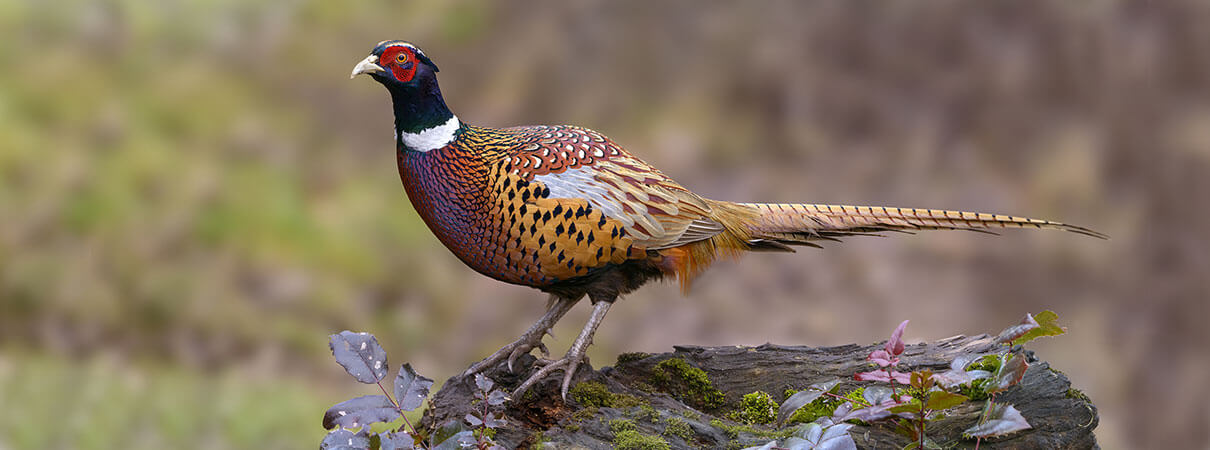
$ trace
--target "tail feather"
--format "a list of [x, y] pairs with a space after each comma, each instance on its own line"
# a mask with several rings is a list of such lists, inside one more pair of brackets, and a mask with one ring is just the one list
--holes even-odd
[[719, 257], [738, 258], [743, 251], [775, 251], [792, 252], [794, 245], [821, 247], [816, 241], [836, 241], [847, 236], [879, 236], [884, 232], [911, 233], [921, 230], [962, 230], [996, 234], [993, 230], [1000, 228], [1031, 228], [1063, 230], [1107, 240], [1106, 235], [1087, 228], [1058, 222], [1005, 215], [945, 210], [837, 205], [741, 203], [710, 201], [716, 215], [712, 218], [728, 230], [708, 238], [657, 251], [661, 254], [660, 266], [666, 273], [673, 274], [679, 279], [683, 291], [687, 292], [693, 279]]
[[912, 232], [918, 230], [964, 230], [986, 232], [998, 228], [1030, 228], [1063, 230], [1107, 240], [1106, 235], [1087, 228], [1053, 221], [1003, 215], [960, 211], [906, 208], [809, 204], [767, 204], [749, 203], [742, 205], [759, 211], [758, 217], [747, 224], [751, 236], [755, 239], [794, 245], [809, 245], [810, 241], [856, 235], [867, 235], [882, 232]]

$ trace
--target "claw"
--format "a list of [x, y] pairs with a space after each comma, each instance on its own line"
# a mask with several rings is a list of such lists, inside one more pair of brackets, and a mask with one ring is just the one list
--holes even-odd
[[590, 344], [594, 333], [606, 314], [611, 304], [610, 302], [599, 302], [594, 305], [593, 312], [588, 322], [576, 340], [563, 358], [549, 363], [534, 373], [513, 391], [513, 398], [520, 398], [530, 387], [556, 370], [563, 369], [564, 375], [561, 380], [560, 391], [562, 399], [566, 402], [566, 396], [570, 388], [571, 383], [580, 365], [588, 361], [586, 350]]
[[[462, 375], [469, 376], [487, 369], [501, 361], [506, 359], [508, 364], [507, 367], [510, 372], [514, 372], [513, 368], [515, 360], [522, 355], [529, 353], [535, 346], [530, 336], [526, 335], [500, 349], [492, 355], [473, 365]], [[537, 344], [540, 348], [544, 346], [539, 340]]]
[[557, 370], [562, 369], [564, 373], [560, 390], [563, 400], [566, 401], [566, 396], [569, 391], [571, 383], [580, 365], [587, 362], [587, 358], [582, 355], [576, 355], [570, 353], [562, 359], [551, 361], [546, 361], [544, 366], [528, 378], [519, 386], [513, 392], [513, 397], [518, 398], [526, 392], [531, 386], [540, 381], [550, 374]]
[[560, 368], [569, 364], [569, 360], [565, 358], [550, 363], [536, 372], [528, 378], [519, 386], [513, 391], [513, 398], [520, 398], [532, 385], [546, 377], [550, 373]]
[[507, 368], [510, 373], [515, 373], [514, 367], [514, 363], [516, 359], [520, 356], [529, 352], [533, 348], [527, 345], [520, 345], [515, 348], [511, 353], [507, 361]]
[[522, 355], [528, 353], [535, 348], [541, 349], [544, 355], [549, 356], [549, 353], [542, 341], [543, 337], [549, 330], [579, 299], [561, 298], [553, 298], [547, 312], [517, 340], [502, 348], [483, 360], [473, 365], [463, 373], [464, 378], [483, 371], [502, 361], [507, 361], [509, 371], [513, 372], [515, 360]]
[[566, 402], [567, 393], [568, 393], [572, 379], [574, 376], [580, 364], [578, 362], [573, 364], [569, 364], [569, 367], [565, 369], [565, 373], [562, 381], [561, 390], [561, 396], [564, 402]]

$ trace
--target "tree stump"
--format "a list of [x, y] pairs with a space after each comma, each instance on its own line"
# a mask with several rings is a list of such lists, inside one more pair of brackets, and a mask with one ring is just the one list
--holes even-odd
[[[882, 345], [825, 347], [783, 346], [768, 344], [756, 347], [715, 347], [677, 346], [672, 354], [623, 354], [615, 366], [594, 370], [584, 364], [575, 376], [575, 393], [562, 400], [558, 391], [561, 375], [548, 378], [503, 408], [508, 425], [496, 430], [495, 440], [507, 448], [662, 448], [661, 440], [672, 448], [741, 448], [768, 443], [779, 430], [776, 425], [741, 426], [727, 417], [739, 408], [743, 395], [758, 391], [769, 393], [774, 401], [784, 401], [786, 389], [802, 389], [811, 384], [837, 378], [843, 380], [839, 391], [846, 392], [873, 383], [853, 381], [852, 374], [871, 369], [865, 357]], [[1068, 378], [1027, 351], [1031, 364], [1020, 383], [996, 396], [996, 401], [1014, 405], [1033, 428], [980, 443], [980, 448], [1097, 448], [1093, 431], [1098, 424], [1097, 409], [1086, 396], [1072, 388]], [[989, 353], [995, 350], [994, 338], [985, 335], [972, 337], [960, 336], [907, 347], [900, 367], [912, 370], [928, 368], [941, 373], [960, 355]], [[472, 406], [474, 378], [451, 377], [434, 397], [421, 422], [427, 426], [465, 417]], [[948, 448], [974, 447], [975, 440], [962, 438], [962, 431], [977, 423], [984, 401], [970, 401], [948, 411], [947, 417], [929, 423], [927, 434], [931, 440]], [[894, 431], [892, 420], [851, 427], [850, 433], [859, 448], [903, 448], [910, 440]], [[667, 384], [668, 372], [656, 366], [671, 359], [681, 359], [689, 366], [701, 369], [721, 395], [708, 396], [689, 387]], [[534, 357], [524, 357], [515, 375], [502, 364], [485, 373], [505, 389], [516, 387], [533, 369]]]

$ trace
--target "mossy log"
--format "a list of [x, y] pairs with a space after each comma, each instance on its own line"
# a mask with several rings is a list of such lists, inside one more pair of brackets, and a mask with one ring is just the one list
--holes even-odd
[[[584, 365], [577, 374], [575, 387], [566, 402], [559, 397], [558, 384], [562, 376], [549, 378], [503, 408], [508, 425], [497, 430], [495, 440], [508, 448], [739, 448], [766, 443], [791, 429], [774, 425], [742, 425], [735, 422], [744, 395], [758, 391], [769, 393], [775, 401], [785, 400], [785, 391], [836, 378], [844, 380], [838, 391], [847, 392], [872, 383], [852, 381], [852, 374], [870, 369], [865, 357], [881, 345], [852, 345], [818, 348], [767, 344], [757, 347], [675, 347], [673, 354], [623, 354], [615, 366], [594, 370]], [[996, 401], [1013, 404], [1033, 427], [1028, 430], [981, 442], [980, 448], [1097, 448], [1093, 431], [1098, 423], [1097, 410], [1088, 398], [1073, 388], [1065, 375], [1027, 353], [1031, 364], [1020, 384], [996, 396]], [[996, 346], [989, 336], [961, 337], [908, 346], [901, 367], [913, 370], [928, 368], [943, 372], [957, 355], [994, 352]], [[962, 438], [962, 432], [976, 423], [984, 402], [970, 401], [948, 411], [947, 417], [930, 423], [926, 435], [945, 448], [970, 448], [976, 441]], [[428, 425], [466, 416], [472, 405], [474, 380], [455, 376], [435, 395], [422, 423]], [[895, 432], [890, 420], [857, 426], [849, 430], [859, 448], [903, 448], [909, 439]], [[532, 368], [534, 357], [524, 357], [515, 375], [502, 365], [489, 370], [487, 374], [505, 389], [515, 387]], [[710, 382], [702, 385], [701, 374]]]

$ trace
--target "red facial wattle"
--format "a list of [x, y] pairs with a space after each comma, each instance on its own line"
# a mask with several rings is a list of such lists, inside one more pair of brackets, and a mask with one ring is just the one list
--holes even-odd
[[384, 67], [388, 67], [393, 75], [399, 82], [406, 83], [412, 80], [416, 70], [415, 57], [407, 47], [403, 46], [395, 46], [387, 49], [379, 58], [379, 64]]

